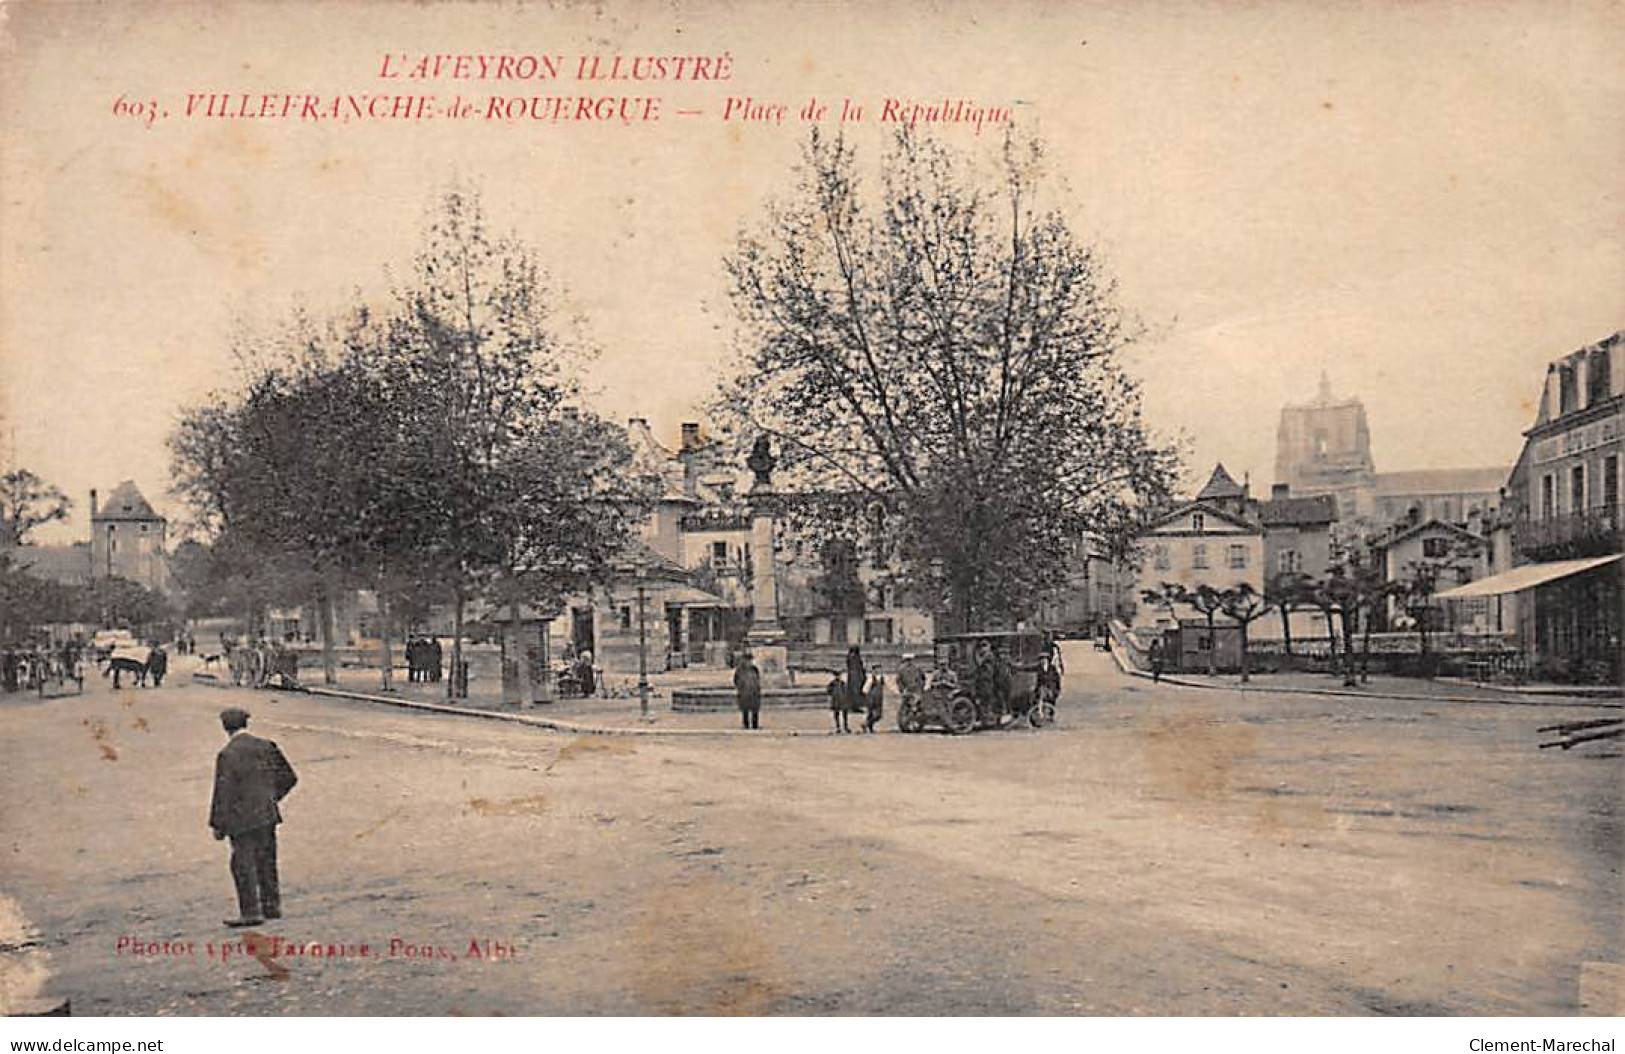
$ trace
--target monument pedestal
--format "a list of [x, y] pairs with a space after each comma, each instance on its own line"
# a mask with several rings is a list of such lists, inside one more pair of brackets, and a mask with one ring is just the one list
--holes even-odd
[[761, 676], [763, 688], [779, 688], [791, 686], [793, 682], [788, 665], [788, 649], [784, 642], [784, 633], [768, 631], [759, 634], [754, 630], [746, 636], [746, 644]]

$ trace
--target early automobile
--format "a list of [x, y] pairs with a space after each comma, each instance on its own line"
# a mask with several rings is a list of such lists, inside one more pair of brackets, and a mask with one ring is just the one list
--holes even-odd
[[[898, 727], [906, 733], [937, 727], [955, 734], [965, 734], [977, 729], [1005, 727], [1022, 720], [1035, 728], [1054, 722], [1056, 700], [1053, 693], [1039, 691], [1038, 676], [1043, 658], [1053, 655], [1053, 635], [1039, 629], [956, 634], [938, 637], [935, 642], [935, 666], [922, 696], [906, 698], [899, 704]], [[997, 698], [979, 697], [975, 687], [978, 655], [989, 655], [1008, 662], [1011, 674], [1008, 701], [1002, 706]]]

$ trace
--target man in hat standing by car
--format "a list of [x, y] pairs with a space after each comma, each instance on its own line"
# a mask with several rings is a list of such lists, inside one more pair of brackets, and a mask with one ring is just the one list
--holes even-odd
[[220, 720], [229, 740], [217, 757], [209, 824], [217, 840], [231, 838], [230, 868], [238, 899], [239, 915], [224, 924], [233, 927], [258, 926], [268, 919], [282, 918], [277, 862], [276, 829], [282, 818], [277, 804], [296, 784], [297, 776], [276, 743], [247, 733], [248, 712], [235, 707], [221, 711]]

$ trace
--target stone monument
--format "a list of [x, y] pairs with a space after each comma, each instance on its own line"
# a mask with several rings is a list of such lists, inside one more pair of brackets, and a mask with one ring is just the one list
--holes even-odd
[[746, 635], [746, 643], [760, 671], [764, 687], [784, 687], [793, 683], [788, 664], [788, 650], [785, 643], [786, 635], [779, 621], [778, 610], [777, 569], [775, 556], [776, 502], [771, 476], [776, 463], [768, 437], [762, 435], [755, 442], [746, 464], [756, 474], [748, 498], [752, 521], [752, 545], [754, 568], [752, 580], [752, 624]]

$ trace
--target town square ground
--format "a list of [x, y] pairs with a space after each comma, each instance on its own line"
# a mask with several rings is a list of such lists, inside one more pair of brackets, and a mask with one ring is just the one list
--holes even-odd
[[[1598, 703], [1412, 701], [1165, 686], [1122, 676], [1105, 656], [1073, 644], [1058, 727], [971, 735], [815, 735], [583, 735], [308, 695], [222, 688], [177, 677], [160, 689], [113, 689], [94, 679], [77, 698], [0, 700], [1, 947], [8, 999], [71, 1004], [73, 1014], [1569, 1014], [1613, 1011], [1624, 942], [1622, 763], [1608, 743], [1541, 751], [1539, 726], [1616, 714]], [[247, 946], [220, 922], [234, 913], [225, 851], [204, 826], [222, 706], [251, 709], [253, 732], [277, 740], [300, 774], [279, 835], [286, 915]], [[786, 722], [811, 730], [816, 714]]]

